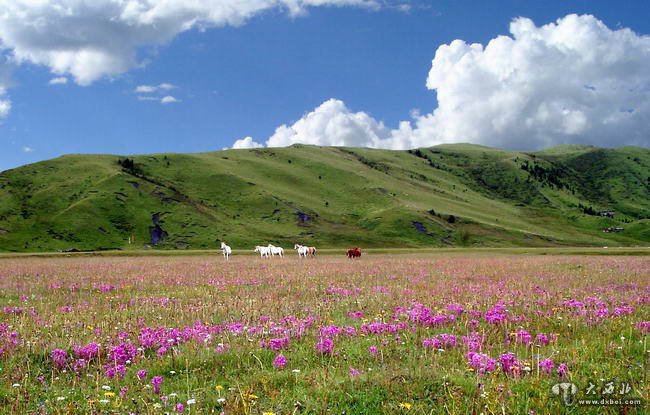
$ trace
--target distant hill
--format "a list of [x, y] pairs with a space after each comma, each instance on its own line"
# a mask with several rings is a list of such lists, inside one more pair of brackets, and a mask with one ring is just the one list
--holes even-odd
[[[650, 245], [650, 149], [629, 147], [610, 149], [582, 146], [562, 146], [536, 152], [512, 152], [461, 143], [407, 151], [305, 146], [223, 151], [195, 154], [161, 154], [132, 156], [94, 155], [70, 155], [17, 168], [0, 173], [0, 251], [48, 251], [55, 250], [140, 249], [146, 246], [171, 249], [216, 248], [222, 239], [238, 249], [271, 242], [288, 246], [296, 242], [325, 247], [365, 246], [370, 247], [604, 245]], [[612, 210], [614, 217], [598, 216]]]

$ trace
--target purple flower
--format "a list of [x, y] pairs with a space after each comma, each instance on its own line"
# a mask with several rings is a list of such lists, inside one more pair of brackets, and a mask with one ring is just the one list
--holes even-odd
[[333, 340], [329, 338], [325, 337], [321, 337], [315, 345], [315, 350], [322, 354], [331, 354], [333, 350], [334, 344]]
[[126, 368], [123, 364], [119, 364], [117, 365], [107, 365], [105, 368], [105, 376], [110, 379], [117, 378], [121, 379], [125, 376], [126, 372]]
[[185, 409], [183, 404], [182, 403], [178, 403], [175, 407], [176, 412], [183, 412], [184, 410]]
[[155, 394], [160, 394], [160, 387], [164, 380], [165, 379], [161, 376], [154, 376], [151, 381], [152, 387], [153, 385], [153, 390]]
[[378, 353], [379, 352], [378, 347], [373, 345], [374, 346], [370, 346], [368, 350], [369, 354], [376, 356]]
[[486, 354], [473, 352], [469, 352], [466, 356], [468, 365], [479, 373], [482, 374], [487, 373], [493, 371], [496, 367], [496, 360], [492, 358]]
[[289, 347], [289, 337], [282, 337], [280, 338], [273, 338], [267, 341], [260, 341], [261, 348], [262, 347], [276, 351], [278, 351]]
[[516, 332], [516, 340], [517, 342], [528, 346], [532, 343], [532, 335], [528, 332], [524, 330], [520, 330]]
[[502, 369], [504, 373], [517, 376], [520, 372], [520, 363], [516, 356], [513, 353], [509, 352], [501, 355], [499, 359], [500, 364]]
[[73, 346], [73, 350], [76, 357], [89, 361], [99, 356], [100, 352], [100, 346], [96, 342], [92, 342], [84, 346]]
[[282, 369], [286, 366], [287, 362], [287, 360], [284, 355], [280, 354], [278, 354], [274, 360], [273, 362], [273, 366], [277, 369]]
[[54, 349], [53, 351], [52, 349], [50, 356], [54, 364], [57, 369], [62, 369], [66, 366], [68, 358], [68, 355], [66, 351], [61, 349]]
[[636, 328], [641, 331], [648, 333], [650, 333], [650, 321], [639, 321], [641, 322], [637, 323]]
[[485, 313], [484, 317], [487, 322], [493, 324], [498, 324], [504, 321], [507, 317], [508, 311], [504, 305], [500, 303], [497, 303], [489, 310]]
[[351, 377], [355, 377], [361, 374], [362, 374], [362, 372], [354, 368], [350, 368], [349, 371], [350, 378]]
[[147, 375], [147, 371], [143, 369], [141, 369], [137, 371], [136, 375], [139, 381], [142, 381], [146, 379]]
[[557, 369], [557, 371], [558, 375], [562, 378], [564, 378], [567, 376], [568, 372], [568, 366], [564, 363], [560, 363]]
[[545, 358], [539, 362], [539, 366], [547, 375], [551, 375], [552, 371], [555, 366], [553, 360], [549, 358]]

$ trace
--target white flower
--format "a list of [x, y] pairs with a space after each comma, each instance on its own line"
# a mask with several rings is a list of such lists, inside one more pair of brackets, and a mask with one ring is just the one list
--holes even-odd
[[60, 396], [56, 398], [57, 400], [58, 401], [62, 401], [66, 399], [64, 396]]
[[111, 402], [110, 401], [106, 399], [102, 399], [98, 401], [101, 403], [104, 404]]
[[111, 390], [111, 387], [108, 385], [104, 385], [103, 384], [102, 389], [109, 391]]
[[187, 405], [191, 405], [196, 403], [196, 399], [190, 399], [187, 401]]
[[293, 369], [292, 372], [295, 373], [300, 373], [300, 369]]
[[224, 398], [220, 398], [216, 400], [218, 401], [217, 402], [222, 404], [225, 403], [226, 399]]
[[15, 383], [11, 386], [17, 388], [21, 386], [19, 383]]
[[176, 371], [172, 370], [168, 373], [170, 373], [172, 375], [176, 374]]

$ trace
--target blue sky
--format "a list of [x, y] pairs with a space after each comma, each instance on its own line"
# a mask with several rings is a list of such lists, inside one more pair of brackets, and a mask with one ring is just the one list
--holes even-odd
[[[248, 136], [262, 145], [282, 123], [287, 125], [295, 142], [308, 141], [294, 123], [332, 97], [341, 101], [336, 118], [347, 122], [360, 113], [381, 140], [386, 139], [401, 121], [412, 119], [413, 130], [419, 127], [412, 117], [413, 109], [428, 115], [437, 107], [436, 88], [427, 88], [427, 79], [437, 48], [456, 39], [485, 45], [498, 35], [508, 35], [512, 19], [521, 16], [529, 18], [539, 27], [572, 13], [593, 15], [611, 30], [629, 28], [638, 35], [650, 34], [650, 3], [645, 1], [610, 2], [522, 1], [413, 1], [408, 11], [400, 10], [396, 2], [378, 7], [309, 7], [303, 15], [291, 16], [282, 8], [261, 11], [237, 26], [195, 28], [172, 35], [170, 40], [138, 44], [136, 64], [78, 85], [74, 71], [56, 68], [54, 64], [36, 59], [15, 59], [15, 52], [28, 47], [12, 33], [0, 34], [5, 45], [5, 98], [11, 102], [11, 109], [0, 124], [0, 170], [69, 153], [105, 153], [118, 154], [213, 151], [232, 146], [235, 140]], [[514, 148], [538, 147], [547, 140], [528, 143], [508, 139], [492, 143], [467, 133], [457, 139]], [[563, 132], [548, 143], [589, 141], [588, 131], [583, 135]], [[137, 86], [169, 83], [175, 87], [143, 95], [134, 92]], [[648, 89], [643, 90], [634, 109], [647, 108]], [[178, 102], [162, 104], [160, 98], [172, 95]], [[51, 79], [63, 76], [68, 83], [51, 85]], [[615, 145], [619, 142], [601, 139], [596, 144]], [[648, 145], [645, 138], [625, 144]], [[314, 143], [328, 144], [327, 137]], [[647, 87], [647, 79], [641, 79], [641, 85]], [[387, 148], [400, 148], [406, 145], [391, 145]]]

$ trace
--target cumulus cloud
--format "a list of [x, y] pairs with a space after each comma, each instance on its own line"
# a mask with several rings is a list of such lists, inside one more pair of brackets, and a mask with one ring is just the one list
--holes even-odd
[[36, 150], [32, 147], [28, 146], [23, 146], [22, 149], [23, 152], [28, 153], [34, 152]]
[[121, 74], [139, 64], [138, 52], [144, 47], [165, 44], [182, 32], [196, 28], [203, 29], [214, 27], [240, 25], [259, 13], [274, 9], [286, 10], [292, 16], [303, 14], [309, 7], [324, 6], [355, 6], [376, 7], [378, 3], [374, 0], [133, 0], [95, 0], [91, 1], [75, 0], [12, 0], [0, 2], [0, 46], [10, 50], [16, 61], [48, 66], [57, 75], [71, 75], [78, 84], [87, 85], [103, 77]]
[[162, 104], [166, 104], [177, 103], [181, 101], [171, 95], [167, 95], [160, 99], [160, 103]]
[[383, 124], [364, 112], [351, 112], [341, 100], [331, 99], [326, 101], [311, 112], [307, 114], [290, 126], [284, 125], [277, 128], [275, 132], [267, 141], [267, 146], [274, 147], [288, 146], [294, 143], [300, 143], [327, 146], [345, 146], [378, 147], [381, 141], [389, 136], [390, 132]]
[[291, 125], [281, 125], [265, 144], [269, 146], [284, 146], [296, 143], [354, 146], [400, 149], [424, 147], [445, 143], [468, 142], [510, 149], [535, 149], [563, 143], [579, 143], [609, 146], [631, 145], [650, 146], [650, 36], [639, 35], [628, 29], [612, 30], [592, 15], [568, 15], [553, 23], [537, 26], [528, 18], [516, 18], [510, 24], [510, 36], [498, 36], [485, 45], [456, 40], [437, 48], [425, 86], [437, 93], [438, 106], [429, 114], [414, 113], [409, 121], [403, 121], [392, 131], [364, 112], [351, 112], [342, 101], [330, 99]]
[[68, 78], [64, 77], [56, 77], [52, 79], [49, 82], [50, 85], [63, 85], [67, 84], [68, 80]]
[[500, 36], [493, 39], [485, 46], [456, 40], [437, 49], [426, 83], [427, 88], [437, 91], [438, 106], [433, 113], [414, 119], [414, 126], [404, 125], [396, 135], [402, 137], [412, 134], [412, 145], [465, 141], [508, 148], [538, 148], [561, 143], [589, 143], [599, 145], [650, 144], [650, 37], [637, 35], [629, 29], [612, 30], [592, 15], [569, 15], [552, 23], [538, 27], [528, 18], [515, 18], [510, 25], [511, 36]]
[[256, 142], [252, 139], [253, 138], [249, 136], [244, 138], [235, 141], [235, 142], [232, 147], [234, 149], [246, 149], [263, 147], [262, 144]]

